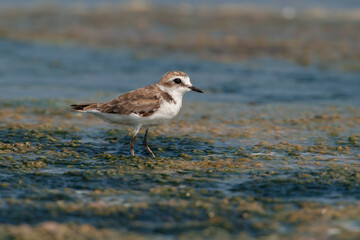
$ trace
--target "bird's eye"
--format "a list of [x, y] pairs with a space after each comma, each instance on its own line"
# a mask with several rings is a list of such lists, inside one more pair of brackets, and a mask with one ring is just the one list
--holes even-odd
[[177, 84], [180, 84], [182, 82], [180, 78], [176, 78], [175, 80], [174, 78], [174, 82]]

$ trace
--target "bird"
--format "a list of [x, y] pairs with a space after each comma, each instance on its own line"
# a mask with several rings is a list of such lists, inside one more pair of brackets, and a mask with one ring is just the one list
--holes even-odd
[[143, 140], [143, 145], [152, 158], [156, 157], [148, 145], [147, 140], [150, 127], [157, 126], [168, 122], [178, 114], [182, 106], [182, 100], [185, 93], [189, 91], [193, 91], [203, 93], [198, 87], [193, 86], [188, 75], [181, 71], [169, 71], [162, 76], [158, 82], [123, 94], [112, 100], [102, 103], [90, 103], [72, 104], [71, 109], [76, 112], [90, 113], [109, 123], [114, 124], [126, 125], [133, 127], [133, 135], [129, 145], [131, 157], [134, 157], [134, 144], [136, 136], [142, 127], [146, 128]]

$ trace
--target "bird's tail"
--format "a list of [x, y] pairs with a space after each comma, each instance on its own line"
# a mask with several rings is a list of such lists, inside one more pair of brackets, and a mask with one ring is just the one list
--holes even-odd
[[82, 111], [95, 110], [100, 107], [101, 104], [99, 103], [86, 103], [82, 104], [75, 104], [71, 105], [71, 110], [76, 111], [80, 111], [80, 112]]

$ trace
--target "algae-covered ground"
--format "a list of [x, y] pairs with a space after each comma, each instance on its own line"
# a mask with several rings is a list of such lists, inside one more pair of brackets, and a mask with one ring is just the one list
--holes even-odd
[[[239, 5], [214, 6], [168, 5], [150, 5], [143, 2], [134, 2], [126, 4], [102, 5], [96, 7], [72, 6], [41, 6], [0, 8], [0, 239], [256, 239], [360, 239], [360, 123], [359, 24], [358, 10], [310, 9], [289, 14], [289, 8], [285, 12]], [[70, 112], [69, 105], [82, 102], [107, 101], [127, 91], [156, 82], [166, 71], [181, 70], [189, 74], [193, 84], [203, 90], [204, 94], [186, 93], [181, 114], [168, 124], [150, 129], [149, 144], [157, 158], [151, 158], [142, 146], [143, 129], [139, 134], [135, 146], [136, 157], [128, 156], [132, 129], [107, 124], [91, 115]]]
[[3, 100], [0, 112], [1, 123], [0, 168], [0, 207], [1, 237], [58, 239], [103, 238], [115, 239], [120, 236], [131, 239], [156, 238], [165, 239], [177, 237], [181, 239], [212, 238], [230, 238], [249, 239], [261, 237], [267, 239], [358, 239], [360, 219], [360, 170], [359, 131], [360, 113], [357, 107], [331, 106], [316, 107], [293, 104], [261, 105], [257, 106], [235, 103], [215, 104], [215, 112], [213, 104], [201, 103], [186, 104], [179, 119], [168, 125], [152, 130], [149, 141], [157, 157], [152, 160], [142, 148], [140, 138], [136, 143], [136, 157], [130, 157], [128, 151], [129, 136], [127, 129], [114, 128], [93, 117], [69, 113], [66, 101], [54, 108], [54, 101], [34, 102], [32, 108], [22, 101], [11, 102]]

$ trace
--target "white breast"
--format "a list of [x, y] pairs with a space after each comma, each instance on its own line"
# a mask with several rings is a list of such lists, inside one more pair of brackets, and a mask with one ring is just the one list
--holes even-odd
[[172, 119], [178, 114], [180, 110], [182, 105], [182, 101], [177, 101], [176, 103], [163, 101], [160, 106], [160, 107], [155, 113], [150, 116], [143, 118], [144, 119], [144, 123], [143, 123], [145, 126], [158, 125], [166, 122]]
[[167, 101], [163, 99], [161, 103], [160, 107], [155, 113], [148, 117], [143, 118], [148, 122], [144, 123], [144, 125], [147, 126], [158, 125], [166, 122], [174, 118], [179, 112], [182, 106], [182, 99], [185, 92], [179, 91], [172, 91], [171, 89], [167, 89], [162, 86], [158, 85], [160, 89], [166, 92], [171, 96], [174, 101], [167, 102]]

